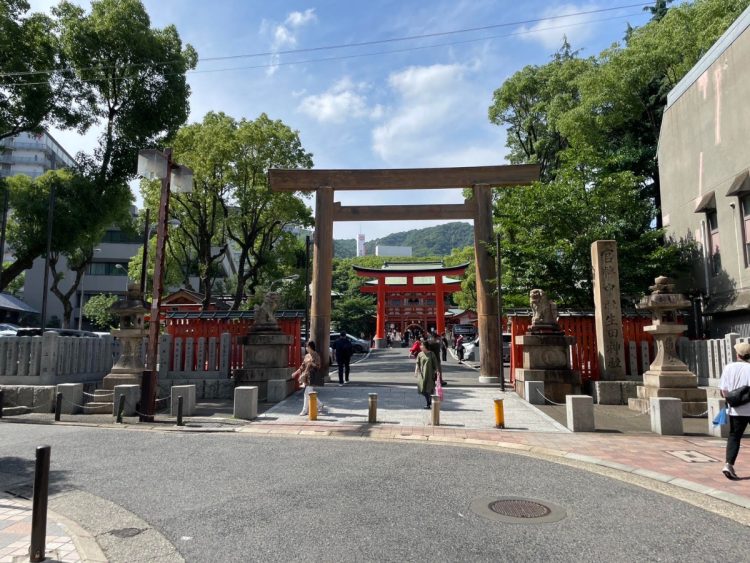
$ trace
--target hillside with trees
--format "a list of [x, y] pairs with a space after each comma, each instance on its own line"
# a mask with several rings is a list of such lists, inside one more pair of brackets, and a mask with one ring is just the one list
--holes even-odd
[[[453, 250], [473, 245], [473, 226], [463, 222], [452, 222], [442, 225], [395, 233], [365, 243], [366, 254], [369, 256], [374, 255], [376, 246], [411, 246], [413, 256], [419, 258], [450, 255]], [[356, 256], [356, 239], [340, 239], [334, 241], [334, 257], [339, 258], [350, 258]]]

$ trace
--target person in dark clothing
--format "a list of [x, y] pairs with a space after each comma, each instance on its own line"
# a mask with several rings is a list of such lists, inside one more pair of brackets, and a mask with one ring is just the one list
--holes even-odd
[[441, 354], [442, 362], [447, 362], [448, 341], [445, 335], [445, 333], [442, 333], [439, 338], [440, 338], [441, 348]]
[[331, 345], [335, 352], [336, 360], [338, 368], [339, 386], [343, 386], [344, 384], [349, 382], [350, 368], [350, 362], [353, 352], [353, 346], [343, 330], [338, 337]]

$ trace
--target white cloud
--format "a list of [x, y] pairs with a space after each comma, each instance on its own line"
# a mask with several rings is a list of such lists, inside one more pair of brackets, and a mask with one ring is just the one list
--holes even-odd
[[271, 34], [271, 49], [274, 53], [271, 56], [270, 65], [265, 73], [269, 76], [273, 75], [278, 70], [279, 56], [277, 52], [286, 49], [295, 47], [297, 44], [297, 38], [296, 31], [309, 24], [318, 20], [313, 8], [309, 8], [303, 12], [295, 11], [289, 13], [286, 18], [283, 24], [274, 25], [265, 20], [262, 21], [260, 30], [261, 34]]
[[458, 132], [464, 124], [466, 115], [475, 113], [483, 101], [467, 79], [467, 74], [472, 73], [472, 68], [461, 64], [438, 64], [430, 66], [413, 67], [391, 74], [387, 82], [393, 90], [397, 103], [385, 122], [375, 128], [372, 134], [372, 148], [377, 155], [390, 165], [411, 165], [424, 164], [431, 155], [445, 152], [444, 147], [458, 143]]
[[285, 23], [291, 27], [297, 28], [305, 25], [312, 22], [317, 21], [317, 17], [314, 12], [314, 8], [310, 8], [302, 12], [295, 11], [290, 13], [286, 18]]
[[[561, 46], [565, 35], [569, 38], [574, 47], [583, 43], [592, 36], [598, 24], [592, 22], [600, 15], [594, 14], [581, 14], [580, 13], [598, 9], [601, 7], [593, 3], [579, 5], [571, 4], [565, 4], [548, 8], [542, 12], [541, 17], [546, 18], [555, 17], [555, 19], [541, 21], [531, 26], [521, 26], [516, 31], [522, 33], [521, 38], [527, 41], [539, 42], [547, 49], [558, 50]], [[570, 14], [580, 14], [567, 17], [557, 17], [566, 16]]]
[[297, 110], [320, 122], [340, 123], [353, 118], [362, 118], [379, 119], [383, 114], [383, 108], [379, 105], [369, 107], [365, 92], [368, 88], [368, 84], [362, 83], [355, 84], [349, 77], [344, 77], [335, 84], [327, 91], [317, 95], [310, 95], [302, 98]]

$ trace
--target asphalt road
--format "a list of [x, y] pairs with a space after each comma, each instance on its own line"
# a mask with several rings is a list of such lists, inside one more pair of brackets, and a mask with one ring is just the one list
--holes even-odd
[[[34, 447], [41, 444], [52, 444], [52, 491], [79, 490], [107, 499], [139, 516], [163, 534], [187, 561], [546, 561], [747, 561], [747, 527], [652, 491], [572, 468], [522, 456], [461, 447], [279, 437], [263, 437], [245, 434], [186, 434], [0, 423], [0, 490], [18, 489], [32, 480]], [[499, 523], [476, 514], [469, 508], [474, 498], [494, 499], [507, 496], [529, 498], [563, 507], [567, 516], [558, 522]], [[114, 510], [97, 515], [99, 526], [123, 527]], [[123, 539], [112, 559], [127, 560], [127, 540]]]

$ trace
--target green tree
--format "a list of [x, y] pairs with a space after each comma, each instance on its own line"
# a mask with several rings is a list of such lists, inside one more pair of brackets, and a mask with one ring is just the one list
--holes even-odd
[[117, 326], [119, 318], [110, 312], [111, 307], [118, 299], [117, 295], [105, 294], [98, 294], [88, 299], [85, 304], [83, 309], [85, 317], [95, 326], [103, 331]]
[[75, 70], [75, 76], [82, 82], [84, 107], [103, 131], [94, 154], [81, 159], [81, 167], [98, 182], [101, 191], [110, 185], [130, 180], [135, 174], [137, 154], [140, 149], [163, 145], [164, 140], [175, 135], [188, 116], [190, 91], [185, 74], [197, 65], [197, 54], [191, 46], [184, 47], [175, 26], [156, 29], [151, 27], [149, 17], [140, 0], [93, 0], [88, 14], [79, 6], [63, 0], [52, 12], [58, 19], [62, 54]]
[[76, 127], [84, 131], [91, 122], [87, 114], [79, 105], [80, 83], [72, 77], [68, 63], [61, 55], [54, 21], [48, 16], [38, 13], [28, 14], [30, 7], [26, 0], [1, 0], [0, 5], [0, 84], [0, 139], [13, 136], [23, 132], [40, 133], [45, 127], [56, 126], [63, 128]]
[[267, 173], [270, 168], [312, 168], [312, 155], [304, 150], [298, 133], [279, 120], [272, 120], [264, 113], [252, 121], [242, 120], [238, 123], [234, 141], [235, 153], [230, 180], [233, 189], [231, 201], [223, 201], [227, 237], [238, 248], [237, 281], [232, 308], [238, 308], [247, 293], [252, 293], [261, 282], [265, 270], [277, 262], [277, 250], [284, 241], [290, 242], [296, 237], [289, 231], [290, 227], [307, 227], [312, 225], [311, 211], [295, 193], [270, 192], [267, 183]]
[[334, 301], [331, 317], [332, 322], [338, 329], [354, 335], [369, 334], [374, 334], [374, 317], [376, 309], [376, 304], [375, 299], [371, 296], [361, 295], [343, 297]]

